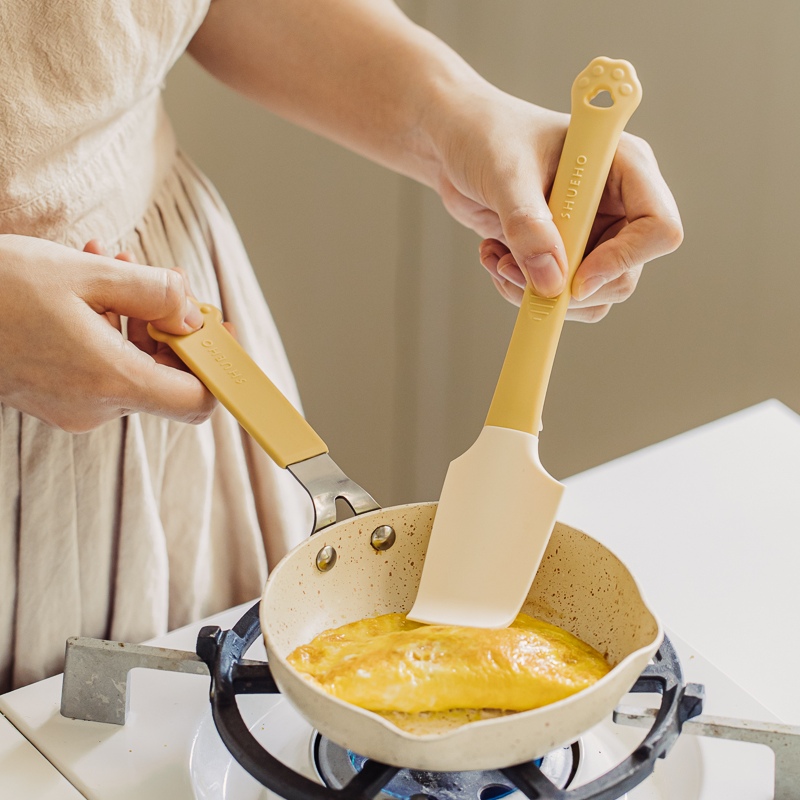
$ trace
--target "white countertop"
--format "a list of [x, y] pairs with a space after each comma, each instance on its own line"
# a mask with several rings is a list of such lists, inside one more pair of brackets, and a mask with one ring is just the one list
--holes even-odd
[[567, 479], [559, 518], [601, 540], [627, 564], [664, 623], [784, 722], [800, 724], [800, 693], [796, 679], [800, 653], [800, 637], [797, 633], [800, 610], [800, 417], [774, 399]]

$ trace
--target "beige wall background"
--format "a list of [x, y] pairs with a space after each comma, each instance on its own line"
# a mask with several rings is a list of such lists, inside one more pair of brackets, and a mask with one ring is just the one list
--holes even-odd
[[[681, 208], [687, 237], [680, 251], [647, 267], [635, 296], [597, 325], [566, 325], [547, 401], [541, 445], [542, 462], [557, 478], [572, 474], [773, 396], [800, 412], [800, 272], [797, 253], [800, 120], [799, 58], [800, 5], [792, 0], [763, 3], [681, 0], [662, 2], [559, 3], [518, 0], [412, 0], [401, 5], [418, 22], [439, 34], [497, 86], [538, 103], [566, 111], [573, 77], [597, 54], [627, 58], [637, 67], [645, 97], [628, 129], [650, 140]], [[467, 448], [480, 431], [517, 311], [498, 297], [476, 258], [477, 237], [450, 219], [433, 193], [278, 119], [230, 93], [184, 57], [168, 79], [167, 102], [183, 145], [215, 182], [236, 219], [294, 367], [308, 417], [342, 467], [386, 504], [437, 498], [448, 462]]]

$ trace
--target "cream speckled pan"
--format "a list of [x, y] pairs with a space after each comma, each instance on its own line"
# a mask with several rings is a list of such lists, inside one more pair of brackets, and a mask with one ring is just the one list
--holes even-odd
[[[260, 613], [272, 674], [282, 691], [313, 726], [337, 743], [373, 759], [396, 766], [437, 771], [501, 768], [530, 760], [573, 740], [609, 715], [646, 666], [661, 642], [663, 631], [628, 570], [606, 547], [579, 531], [558, 522], [523, 610], [564, 628], [602, 652], [613, 666], [611, 672], [591, 687], [571, 697], [539, 709], [472, 723], [443, 733], [419, 736], [404, 732], [376, 714], [345, 703], [316, 687], [286, 662], [289, 652], [324, 630], [370, 616], [408, 610], [415, 597], [436, 506], [435, 502], [373, 511], [332, 526], [311, 537], [282, 560], [269, 577], [262, 599]], [[373, 529], [388, 524], [396, 531], [396, 544], [386, 551], [375, 550], [370, 542]], [[334, 547], [338, 555], [334, 568], [320, 573], [315, 564], [317, 554], [324, 546]]]

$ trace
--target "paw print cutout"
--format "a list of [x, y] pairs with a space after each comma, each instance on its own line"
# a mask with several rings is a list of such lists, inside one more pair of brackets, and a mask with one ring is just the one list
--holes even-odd
[[[631, 113], [640, 102], [642, 90], [634, 68], [628, 61], [599, 57], [593, 60], [577, 77], [573, 85], [572, 92], [573, 109], [580, 103], [602, 112], [618, 106], [629, 107]], [[607, 103], [598, 102], [604, 94]]]

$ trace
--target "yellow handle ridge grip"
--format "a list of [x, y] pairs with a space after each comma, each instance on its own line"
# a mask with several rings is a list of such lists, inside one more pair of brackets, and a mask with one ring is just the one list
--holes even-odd
[[285, 468], [290, 465], [327, 452], [327, 446], [302, 416], [269, 379], [222, 324], [222, 315], [219, 309], [207, 304], [197, 304], [204, 318], [203, 328], [188, 335], [168, 334], [148, 326], [149, 335], [158, 341], [167, 343], [181, 359], [279, 466]]
[[[574, 80], [571, 95], [571, 118], [550, 197], [549, 206], [564, 244], [568, 270], [566, 289], [556, 298], [540, 298], [526, 288], [506, 356], [485, 424], [519, 430], [537, 435], [541, 429], [541, 414], [561, 331], [571, 295], [572, 280], [581, 262], [622, 131], [641, 100], [642, 90], [633, 66], [626, 61], [597, 57]], [[603, 91], [608, 92], [613, 102], [610, 107], [593, 106], [590, 101]]]

